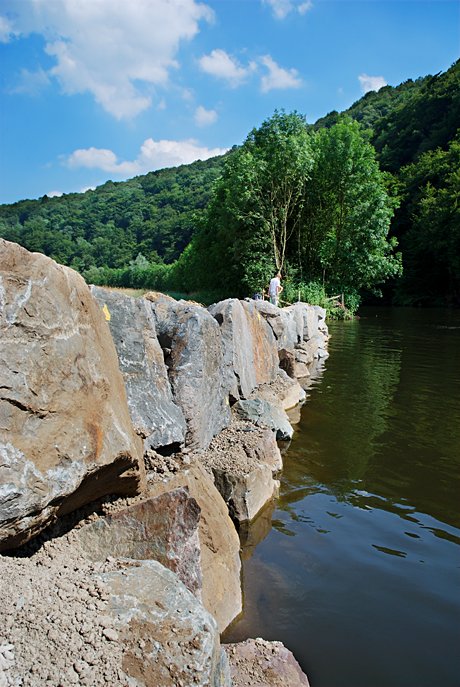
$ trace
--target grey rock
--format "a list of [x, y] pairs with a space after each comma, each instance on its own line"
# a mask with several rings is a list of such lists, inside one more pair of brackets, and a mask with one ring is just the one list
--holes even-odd
[[54, 519], [106, 494], [136, 494], [144, 480], [141, 443], [132, 428], [123, 381], [118, 365], [117, 355], [107, 323], [84, 280], [75, 272], [40, 254], [32, 254], [19, 246], [0, 239], [0, 484], [0, 549], [11, 548], [28, 540]]
[[[327, 357], [326, 347], [329, 336], [327, 325], [325, 321], [326, 312], [323, 308], [300, 302], [281, 309], [263, 301], [258, 301], [255, 306], [271, 327], [275, 337], [278, 350], [280, 367], [292, 378], [302, 378], [309, 375], [308, 365], [315, 359], [319, 357]], [[306, 355], [299, 354], [299, 350], [305, 351]]]
[[275, 337], [272, 330], [261, 316], [259, 310], [261, 301], [240, 301], [236, 299], [228, 299], [219, 303], [210, 306], [209, 311], [219, 324], [221, 329], [224, 346], [224, 355], [226, 374], [231, 393], [234, 399], [245, 398], [260, 384], [266, 383], [274, 380], [278, 371], [279, 364]]
[[109, 589], [109, 605], [123, 649], [122, 669], [132, 687], [149, 687], [156, 685], [163, 687], [171, 687], [195, 685], [199, 687], [230, 687], [228, 664], [221, 648], [216, 621], [178, 579], [176, 575], [156, 561], [144, 561], [126, 569], [104, 573], [98, 576]]
[[115, 291], [92, 286], [91, 291], [109, 318], [109, 325], [118, 355], [119, 363], [126, 387], [129, 409], [135, 430], [144, 440], [145, 449], [162, 447], [174, 444], [182, 444], [185, 438], [186, 426], [184, 415], [174, 401], [161, 347], [157, 338], [154, 317], [149, 303], [143, 298], [133, 298]]
[[177, 574], [186, 587], [199, 598], [201, 597], [202, 581], [198, 527], [201, 511], [195, 499], [190, 496], [187, 488], [182, 487], [144, 500], [102, 517], [76, 530], [75, 535], [80, 546], [91, 559], [104, 561], [109, 556], [141, 560], [149, 559], [156, 560]]
[[317, 308], [319, 306], [307, 306], [304, 310], [304, 323], [303, 338], [306, 342], [311, 339], [318, 334], [318, 328], [319, 318]]
[[206, 448], [216, 434], [230, 423], [229, 391], [228, 380], [224, 371], [224, 355], [222, 339], [219, 325], [206, 309], [201, 306], [185, 301], [176, 301], [161, 294], [146, 294], [155, 315], [158, 338], [164, 352], [166, 364], [175, 402], [179, 405], [186, 419], [187, 425], [186, 444], [195, 448]]
[[276, 406], [278, 406], [284, 410], [290, 409], [305, 401], [306, 397], [306, 393], [297, 380], [292, 378], [281, 368], [274, 382], [260, 386], [252, 393], [250, 398], [257, 398], [265, 400]]
[[254, 398], [249, 400], [240, 400], [233, 406], [232, 411], [239, 419], [248, 420], [254, 423], [255, 425], [268, 427], [274, 431], [278, 440], [290, 440], [293, 435], [293, 429], [284, 410], [278, 406], [260, 398]]
[[273, 332], [278, 350], [292, 350], [295, 345], [302, 340], [303, 332], [303, 315], [297, 304], [284, 308], [279, 308], [266, 301], [256, 301], [255, 306], [260, 314], [266, 321]]

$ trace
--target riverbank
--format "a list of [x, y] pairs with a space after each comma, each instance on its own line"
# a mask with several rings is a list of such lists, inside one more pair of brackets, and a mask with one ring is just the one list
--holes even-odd
[[0, 525], [0, 572], [4, 581], [0, 619], [0, 685], [163, 685], [241, 685], [245, 674], [256, 685], [251, 663], [267, 666], [258, 677], [279, 686], [284, 675], [298, 676], [299, 685], [307, 684], [291, 653], [263, 642], [223, 652], [219, 635], [242, 610], [239, 543], [236, 529], [251, 520], [277, 492], [282, 459], [275, 438], [289, 438], [293, 431], [285, 410], [304, 400], [310, 365], [327, 355], [328, 332], [323, 309], [299, 303], [282, 310], [264, 303], [231, 299], [207, 308], [154, 293], [136, 299], [100, 288], [89, 289], [78, 274], [43, 257], [1, 240], [0, 263], [1, 284], [2, 394]]

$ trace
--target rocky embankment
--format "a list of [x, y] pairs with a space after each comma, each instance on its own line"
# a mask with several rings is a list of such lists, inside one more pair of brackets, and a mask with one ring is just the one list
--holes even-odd
[[76, 272], [0, 238], [0, 591], [0, 687], [25, 686], [109, 685], [113, 687], [308, 685], [308, 681], [290, 652], [279, 643], [254, 640], [222, 648], [219, 635], [242, 610], [239, 528], [252, 519], [276, 493], [282, 461], [276, 439], [289, 439], [293, 430], [285, 411], [304, 400], [310, 367], [326, 354], [328, 334], [323, 309], [300, 303], [281, 309], [264, 302], [227, 300], [208, 308], [153, 292], [137, 300], [114, 291], [88, 286]]

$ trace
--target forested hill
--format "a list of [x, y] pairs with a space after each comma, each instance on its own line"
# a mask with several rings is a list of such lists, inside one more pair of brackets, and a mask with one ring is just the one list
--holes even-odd
[[177, 259], [191, 239], [200, 217], [209, 200], [214, 182], [220, 175], [225, 156], [149, 173], [124, 182], [107, 182], [94, 190], [50, 198], [45, 195], [38, 200], [25, 200], [9, 205], [0, 205], [0, 236], [20, 244], [32, 251], [43, 252], [62, 264], [69, 265], [82, 272], [94, 266], [124, 267], [140, 254], [153, 263], [160, 261], [171, 262]]
[[[396, 177], [400, 204], [392, 221], [391, 234], [397, 238], [403, 257], [404, 275], [391, 285], [395, 302], [406, 304], [442, 304], [447, 302], [460, 303], [460, 59], [446, 72], [407, 81], [396, 87], [386, 86], [376, 92], [369, 92], [344, 113], [361, 123], [364, 128], [370, 130], [370, 140], [375, 148], [381, 168], [392, 173]], [[314, 128], [332, 127], [340, 116], [336, 111], [315, 122]]]
[[[407, 81], [396, 87], [387, 86], [376, 92], [369, 92], [343, 113], [332, 112], [309, 128], [315, 130], [333, 127], [346, 114], [367, 130], [382, 169], [395, 175], [395, 182], [389, 182], [399, 198], [399, 207], [392, 222], [390, 234], [397, 238], [403, 257], [404, 275], [391, 285], [396, 303], [460, 302], [460, 143], [458, 131], [460, 124], [460, 60], [445, 72]], [[0, 236], [19, 243], [31, 250], [42, 252], [82, 272], [95, 267], [119, 268], [131, 264], [140, 255], [151, 264], [160, 262], [173, 263], [181, 254], [201, 224], [215, 182], [222, 174], [225, 156], [175, 168], [162, 170], [119, 183], [108, 182], [95, 190], [80, 194], [67, 194], [59, 198], [44, 198], [0, 206]]]
[[[414, 162], [422, 153], [440, 147], [446, 150], [460, 125], [460, 59], [446, 72], [420, 78], [415, 81], [409, 80], [396, 87], [386, 86], [376, 92], [370, 91], [343, 113], [358, 121], [364, 128], [372, 130], [371, 141], [375, 148], [382, 168], [396, 174], [402, 166]], [[332, 112], [315, 122], [314, 128], [329, 127], [336, 123], [341, 114]]]

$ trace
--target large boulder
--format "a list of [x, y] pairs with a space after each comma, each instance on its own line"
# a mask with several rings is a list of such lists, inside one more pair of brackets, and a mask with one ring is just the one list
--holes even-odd
[[187, 422], [186, 445], [196, 448], [206, 448], [216, 434], [230, 423], [229, 392], [228, 382], [224, 370], [224, 352], [219, 326], [214, 318], [202, 306], [185, 301], [176, 301], [161, 294], [152, 293], [145, 296], [150, 302], [155, 316], [158, 338], [163, 350], [175, 401], [181, 408]]
[[156, 560], [177, 574], [179, 578], [191, 592], [201, 599], [202, 580], [200, 560], [200, 546], [198, 534], [198, 525], [200, 517], [200, 509], [195, 499], [190, 497], [187, 488], [179, 488], [126, 506], [82, 526], [75, 533], [81, 548], [91, 559], [104, 561], [109, 556], [141, 560]]
[[91, 561], [82, 554], [72, 531], [42, 543], [42, 547], [31, 557], [0, 556], [1, 599], [0, 612], [0, 684], [4, 687], [20, 686], [41, 687], [47, 685], [67, 687], [171, 687], [199, 685], [217, 687], [229, 687], [228, 663], [219, 645], [219, 634], [215, 621], [198, 600], [181, 582], [176, 575], [156, 561], [127, 560], [110, 557], [103, 561]]
[[292, 349], [303, 341], [307, 341], [320, 334], [326, 342], [328, 337], [328, 330], [326, 322], [326, 310], [319, 306], [315, 306], [302, 302], [298, 302], [283, 308], [279, 308], [265, 301], [255, 301], [255, 306], [270, 326], [276, 339], [278, 349]]
[[198, 527], [201, 553], [202, 589], [202, 601], [204, 606], [215, 618], [221, 632], [241, 613], [242, 609], [240, 546], [238, 535], [228, 513], [227, 508], [211, 477], [199, 462], [193, 462], [188, 468], [172, 476], [165, 481], [160, 481], [150, 485], [150, 493], [154, 495], [180, 487], [186, 487], [191, 496], [196, 500], [201, 511], [201, 515]]
[[145, 561], [132, 567], [119, 571], [103, 573], [99, 576], [109, 592], [109, 613], [115, 620], [114, 630], [123, 647], [122, 670], [129, 678], [129, 684], [135, 687], [176, 687], [180, 685], [202, 687], [230, 687], [228, 663], [221, 647], [217, 625], [214, 619], [178, 579], [176, 575], [155, 561]]
[[281, 642], [275, 641], [271, 642], [259, 638], [255, 639], [249, 639], [243, 642], [224, 645], [229, 660], [232, 683], [232, 687], [309, 687], [309, 681], [292, 653]]
[[239, 527], [243, 523], [253, 520], [265, 505], [278, 494], [279, 483], [273, 476], [282, 469], [282, 460], [280, 451], [276, 443], [274, 432], [270, 429], [257, 427], [248, 422], [235, 422], [214, 439], [209, 448], [200, 458], [208, 470], [212, 472], [215, 484], [227, 505], [230, 516]]
[[118, 367], [118, 359], [107, 322], [84, 281], [77, 273], [40, 254], [32, 254], [19, 246], [0, 239], [0, 484], [0, 549], [12, 548], [29, 539], [55, 518], [106, 494], [136, 494], [143, 480], [141, 442], [133, 431], [122, 377]]
[[287, 350], [292, 350], [296, 344], [302, 340], [303, 334], [303, 314], [302, 310], [299, 306], [304, 304], [297, 304], [282, 308], [277, 307], [266, 301], [255, 301], [255, 306], [260, 314], [267, 322], [273, 333], [278, 351]]
[[186, 428], [185, 418], [181, 410], [174, 401], [161, 347], [158, 341], [155, 328], [155, 320], [149, 303], [143, 298], [133, 298], [115, 291], [92, 286], [92, 291], [106, 315], [118, 354], [120, 368], [125, 382], [130, 413], [135, 430], [143, 438], [145, 449], [164, 447], [184, 443]]
[[279, 368], [279, 363], [275, 339], [272, 330], [258, 312], [257, 301], [240, 301], [236, 299], [228, 299], [210, 306], [209, 310], [220, 326], [224, 343], [226, 369], [232, 395], [234, 399], [247, 398], [258, 385], [271, 382], [275, 379]]
[[284, 308], [279, 308], [265, 301], [257, 301], [254, 305], [270, 326], [274, 335], [278, 352], [280, 367], [292, 378], [303, 378], [309, 375], [308, 365], [315, 359], [328, 356], [326, 349], [329, 336], [326, 321], [326, 311], [319, 306], [314, 306], [301, 302], [296, 303]]

